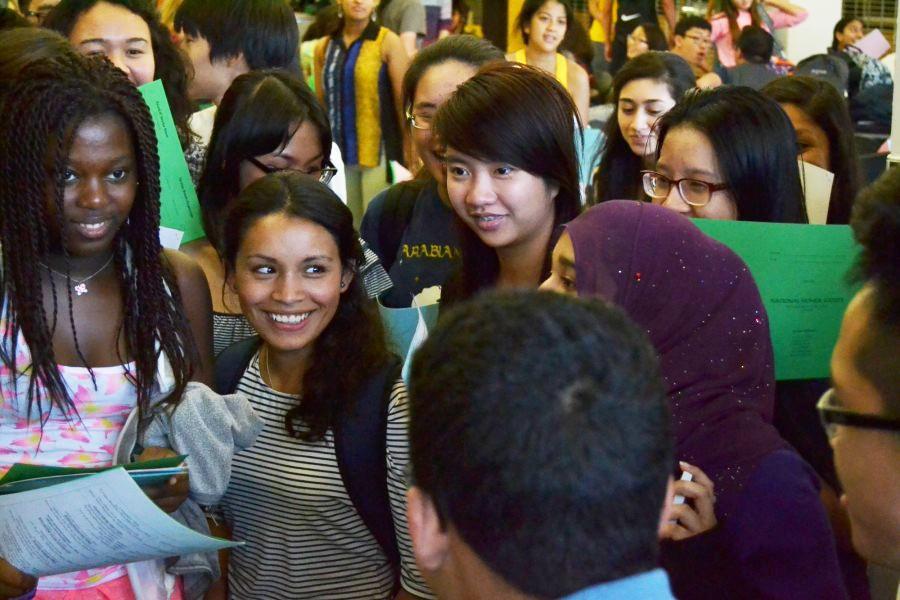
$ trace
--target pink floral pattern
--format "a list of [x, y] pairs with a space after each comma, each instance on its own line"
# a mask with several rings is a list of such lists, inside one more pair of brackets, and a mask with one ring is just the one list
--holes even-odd
[[[116, 441], [127, 417], [136, 405], [136, 390], [127, 377], [124, 366], [94, 368], [96, 389], [86, 368], [59, 366], [76, 410], [67, 417], [57, 408], [50, 409], [44, 405], [44, 413], [28, 415], [27, 394], [30, 357], [21, 336], [17, 346], [17, 378], [6, 368], [0, 370], [0, 477], [16, 462], [73, 467], [99, 467], [111, 465]], [[81, 590], [104, 584], [126, 575], [123, 565], [42, 578], [39, 583], [40, 590]], [[5, 331], [6, 323], [0, 319], [0, 331]]]

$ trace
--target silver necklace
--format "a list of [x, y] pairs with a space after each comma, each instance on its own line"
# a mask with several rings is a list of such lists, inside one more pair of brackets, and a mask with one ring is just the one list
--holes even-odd
[[115, 256], [111, 254], [109, 258], [98, 270], [86, 277], [81, 279], [77, 279], [60, 272], [43, 263], [39, 263], [53, 274], [65, 278], [73, 282], [72, 290], [78, 297], [86, 294], [89, 292], [86, 283], [93, 278], [98, 275], [108, 267]]

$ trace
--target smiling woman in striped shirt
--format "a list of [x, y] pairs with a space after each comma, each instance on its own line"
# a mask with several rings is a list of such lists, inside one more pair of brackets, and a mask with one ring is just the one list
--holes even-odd
[[235, 455], [231, 481], [221, 506], [234, 538], [249, 543], [232, 551], [228, 573], [229, 593], [232, 598], [377, 598], [430, 596], [413, 562], [405, 515], [408, 413], [405, 387], [388, 350], [376, 308], [366, 296], [356, 270], [363, 256], [349, 209], [325, 185], [295, 173], [275, 173], [258, 180], [244, 190], [227, 213], [224, 231], [224, 256], [228, 284], [237, 295], [243, 312], [260, 336], [228, 348], [218, 359], [217, 374], [226, 373], [237, 392], [246, 395], [266, 424], [254, 447]]

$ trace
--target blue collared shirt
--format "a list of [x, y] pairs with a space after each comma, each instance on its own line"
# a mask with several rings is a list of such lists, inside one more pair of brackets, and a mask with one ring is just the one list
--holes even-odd
[[650, 571], [617, 580], [596, 585], [565, 597], [564, 600], [674, 600], [670, 587], [668, 578], [664, 570], [660, 569]]

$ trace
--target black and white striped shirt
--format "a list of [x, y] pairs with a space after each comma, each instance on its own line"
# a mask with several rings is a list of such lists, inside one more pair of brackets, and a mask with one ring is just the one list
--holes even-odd
[[[237, 391], [246, 395], [266, 425], [253, 446], [235, 455], [229, 487], [222, 501], [223, 512], [232, 529], [232, 538], [248, 543], [231, 551], [229, 574], [230, 596], [234, 599], [338, 599], [389, 598], [393, 582], [389, 561], [353, 506], [339, 472], [331, 430], [321, 442], [311, 443], [289, 437], [284, 429], [284, 414], [298, 402], [297, 397], [272, 390], [261, 378], [257, 354], [239, 382]], [[415, 566], [405, 512], [406, 477], [408, 460], [408, 408], [405, 385], [398, 379], [393, 388], [388, 408], [387, 439], [388, 490], [401, 557], [401, 584], [408, 592], [425, 597], [432, 597]]]

